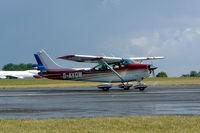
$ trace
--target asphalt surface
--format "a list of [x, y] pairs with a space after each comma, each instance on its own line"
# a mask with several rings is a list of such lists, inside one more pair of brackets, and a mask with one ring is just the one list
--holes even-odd
[[200, 86], [173, 86], [153, 87], [153, 86], [148, 88], [143, 92], [133, 89], [126, 91], [117, 88], [113, 88], [108, 92], [104, 92], [95, 88], [45, 88], [23, 89], [10, 89], [0, 90], [0, 119], [22, 119], [31, 118], [35, 119], [58, 118], [72, 118], [95, 117], [130, 116], [159, 115], [200, 115]]

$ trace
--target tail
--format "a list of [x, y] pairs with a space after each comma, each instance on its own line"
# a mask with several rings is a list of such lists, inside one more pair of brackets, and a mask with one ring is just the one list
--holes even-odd
[[44, 50], [40, 50], [42, 51], [37, 52], [37, 54], [34, 54], [36, 60], [38, 64], [37, 66], [39, 70], [53, 71], [57, 71], [68, 70], [70, 69], [66, 69], [59, 65], [54, 62]]
[[36, 60], [38, 64], [36, 65], [31, 66], [35, 68], [36, 68], [41, 71], [45, 71], [45, 68], [43, 64], [42, 63], [42, 62], [37, 54], [34, 54]]

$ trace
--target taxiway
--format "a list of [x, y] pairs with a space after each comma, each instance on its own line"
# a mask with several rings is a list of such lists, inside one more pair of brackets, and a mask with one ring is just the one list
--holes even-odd
[[0, 90], [0, 119], [21, 119], [32, 118], [36, 119], [57, 118], [71, 118], [94, 117], [101, 117], [124, 116], [132, 116], [155, 115], [200, 115], [200, 86], [165, 86], [159, 87], [151, 86], [143, 92], [133, 89], [126, 91], [116, 88], [111, 89], [109, 92], [104, 92], [95, 88], [44, 88], [22, 89], [5, 89]]

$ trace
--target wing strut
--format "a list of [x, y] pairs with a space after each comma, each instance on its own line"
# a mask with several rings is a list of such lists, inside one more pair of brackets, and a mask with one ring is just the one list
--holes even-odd
[[100, 60], [114, 73], [121, 79], [122, 84], [124, 84], [125, 81], [124, 80], [119, 73], [116, 72], [113, 68], [109, 66], [107, 62], [103, 59]]

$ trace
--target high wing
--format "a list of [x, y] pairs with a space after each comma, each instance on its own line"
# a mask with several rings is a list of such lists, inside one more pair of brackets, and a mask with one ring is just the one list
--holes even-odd
[[[124, 59], [120, 57], [115, 57], [99, 56], [83, 55], [68, 55], [59, 57], [57, 58], [60, 59], [75, 61], [78, 62], [95, 63], [101, 63], [99, 62], [103, 59], [105, 62], [109, 63], [113, 63], [120, 62], [120, 60]], [[164, 59], [164, 57], [163, 56], [159, 56], [157, 57], [132, 57], [128, 59], [130, 59], [137, 62], [147, 61], [148, 60], [153, 60]]]
[[118, 57], [114, 57], [100, 56], [83, 55], [82, 55], [65, 55], [67, 56], [62, 56], [57, 58], [60, 59], [69, 60], [79, 62], [94, 63], [100, 63], [100, 62], [102, 59], [108, 63], [110, 63], [121, 62], [119, 61], [123, 58]]
[[164, 59], [166, 57], [161, 56], [157, 56], [155, 57], [131, 57], [130, 59], [135, 61], [138, 62], [146, 61], [151, 60], [155, 60]]

